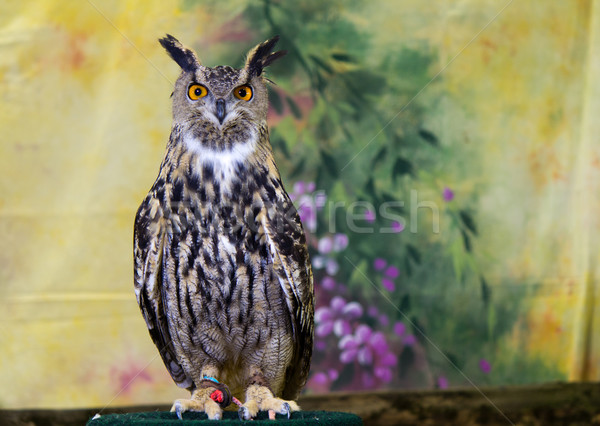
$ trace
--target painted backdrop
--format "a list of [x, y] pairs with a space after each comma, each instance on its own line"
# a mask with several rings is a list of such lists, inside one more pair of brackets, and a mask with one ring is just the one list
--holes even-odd
[[282, 175], [305, 223], [315, 272], [317, 300], [315, 353], [307, 392], [393, 388], [438, 388], [600, 379], [599, 187], [600, 169], [600, 2], [591, 0], [560, 2], [378, 0], [302, 1], [88, 1], [3, 1], [0, 6], [0, 398], [0, 407], [78, 407], [169, 402], [184, 395], [171, 381], [148, 334], [134, 298], [132, 278], [132, 228], [135, 211], [156, 176], [170, 128], [170, 92], [179, 70], [156, 41], [169, 32], [196, 50], [204, 64], [241, 66], [246, 50], [276, 33], [289, 54], [271, 68], [271, 139]]

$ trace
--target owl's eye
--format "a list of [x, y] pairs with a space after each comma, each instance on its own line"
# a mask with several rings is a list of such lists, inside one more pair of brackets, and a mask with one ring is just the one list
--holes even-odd
[[252, 98], [253, 94], [252, 88], [248, 85], [238, 86], [234, 91], [234, 93], [235, 97], [241, 100], [248, 101]]
[[189, 87], [188, 92], [188, 96], [191, 100], [195, 100], [194, 101], [206, 96], [208, 93], [208, 91], [206, 87], [202, 85], [198, 84], [193, 84]]

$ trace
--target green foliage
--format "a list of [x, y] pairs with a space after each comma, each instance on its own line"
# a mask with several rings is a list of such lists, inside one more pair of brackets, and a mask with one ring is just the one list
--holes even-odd
[[[431, 378], [445, 376], [454, 384], [464, 384], [466, 376], [479, 383], [521, 380], [506, 367], [502, 379], [496, 377], [495, 365], [502, 340], [512, 329], [520, 311], [521, 295], [502, 296], [479, 268], [477, 213], [473, 207], [477, 194], [462, 194], [455, 199], [453, 193], [442, 193], [449, 177], [465, 175], [452, 159], [461, 157], [460, 146], [453, 144], [452, 135], [441, 138], [428, 126], [434, 95], [423, 89], [434, 87], [436, 52], [425, 45], [417, 49], [399, 45], [386, 50], [372, 51], [369, 34], [361, 32], [344, 14], [345, 8], [361, 7], [361, 1], [324, 2], [313, 0], [286, 2], [264, 0], [249, 4], [243, 16], [262, 32], [256, 35], [257, 42], [278, 33], [281, 37], [279, 48], [288, 50], [287, 57], [271, 66], [268, 73], [277, 81], [277, 88], [269, 91], [272, 111], [281, 118], [271, 130], [271, 140], [287, 189], [296, 181], [314, 182], [328, 196], [328, 203], [319, 214], [312, 241], [336, 233], [347, 234], [351, 243], [343, 252], [329, 255], [341, 266], [334, 279], [347, 285], [349, 299], [360, 301], [363, 306], [374, 306], [394, 324], [401, 322], [415, 335], [418, 347], [403, 347], [392, 386], [435, 386]], [[393, 290], [384, 288], [382, 274], [373, 265], [379, 257], [399, 269], [400, 275]], [[353, 370], [347, 365], [330, 389], [359, 389]], [[393, 332], [373, 319], [366, 319], [372, 328], [381, 327], [393, 341]], [[374, 208], [372, 220], [367, 217], [367, 206], [350, 211], [358, 201]], [[316, 287], [327, 274], [322, 270], [315, 269]], [[410, 375], [411, 369], [418, 364], [429, 372]], [[481, 360], [493, 364], [490, 372], [482, 371]], [[313, 371], [326, 356], [317, 352]], [[539, 376], [555, 374], [539, 367]], [[313, 244], [313, 255], [319, 255]], [[318, 297], [317, 306], [324, 304]]]

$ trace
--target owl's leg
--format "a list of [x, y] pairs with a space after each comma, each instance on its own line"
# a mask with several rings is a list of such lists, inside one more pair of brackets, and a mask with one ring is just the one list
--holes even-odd
[[206, 413], [209, 419], [214, 420], [218, 420], [222, 418], [223, 409], [229, 405], [231, 401], [231, 395], [227, 386], [215, 380], [214, 378], [217, 369], [202, 369], [202, 375], [203, 379], [195, 386], [197, 386], [192, 392], [191, 399], [176, 399], [170, 411], [175, 412], [178, 418], [182, 420], [182, 414], [187, 411], [202, 412]]
[[275, 413], [287, 415], [289, 419], [292, 412], [301, 410], [296, 401], [288, 401], [275, 397], [270, 389], [267, 381], [262, 374], [256, 374], [250, 379], [248, 387], [246, 389], [246, 395], [245, 402], [238, 411], [240, 419], [245, 420], [249, 420], [255, 417], [259, 411], [269, 411], [269, 418], [274, 419]]

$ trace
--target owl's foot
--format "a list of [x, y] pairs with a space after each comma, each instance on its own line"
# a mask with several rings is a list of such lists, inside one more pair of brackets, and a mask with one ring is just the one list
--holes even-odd
[[289, 419], [292, 412], [301, 410], [296, 401], [288, 401], [275, 397], [267, 386], [253, 384], [248, 387], [246, 391], [246, 399], [244, 404], [239, 408], [238, 413], [241, 420], [250, 420], [254, 418], [259, 411], [269, 411], [269, 419], [275, 419], [275, 413], [286, 415]]
[[214, 420], [221, 420], [223, 409], [227, 407], [231, 401], [231, 395], [226, 385], [217, 382], [213, 380], [206, 379], [201, 381], [197, 389], [193, 391], [191, 399], [176, 399], [170, 411], [175, 412], [178, 418], [182, 420], [182, 414], [187, 411], [202, 412], [206, 413], [209, 419]]

